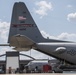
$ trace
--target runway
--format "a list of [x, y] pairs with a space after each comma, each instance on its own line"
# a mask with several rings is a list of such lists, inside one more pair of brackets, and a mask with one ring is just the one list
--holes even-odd
[[[60, 73], [34, 73], [30, 74], [0, 74], [3, 75], [69, 75], [70, 74]], [[70, 75], [75, 75], [76, 75], [76, 74], [71, 74]]]

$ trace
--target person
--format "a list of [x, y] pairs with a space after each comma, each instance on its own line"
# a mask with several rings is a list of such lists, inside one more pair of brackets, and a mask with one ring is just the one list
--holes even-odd
[[15, 73], [19, 73], [19, 68], [17, 68], [15, 72]]
[[35, 73], [38, 73], [38, 66], [36, 66], [35, 69]]
[[26, 73], [30, 73], [30, 71], [28, 66], [26, 66]]
[[9, 68], [9, 74], [11, 74], [11, 70], [12, 70], [10, 66]]

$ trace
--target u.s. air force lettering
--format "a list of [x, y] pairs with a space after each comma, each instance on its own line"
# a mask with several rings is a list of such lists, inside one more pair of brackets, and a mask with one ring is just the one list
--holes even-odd
[[69, 55], [74, 56], [76, 55], [76, 50], [72, 49], [68, 51], [67, 50], [67, 54], [71, 54]]

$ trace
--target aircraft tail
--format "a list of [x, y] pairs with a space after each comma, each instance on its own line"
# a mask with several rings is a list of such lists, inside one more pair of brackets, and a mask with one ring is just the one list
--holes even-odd
[[[47, 39], [43, 38], [43, 37], [40, 32], [38, 28], [31, 15], [26, 6], [23, 2], [16, 2], [14, 5], [12, 15], [10, 27], [9, 35], [8, 40], [8, 44], [9, 42], [11, 47], [12, 46], [16, 45], [17, 48], [18, 46], [18, 45], [22, 47], [21, 44], [22, 44], [21, 41], [23, 41], [21, 37], [20, 38], [19, 40], [19, 36], [23, 36], [28, 38], [33, 41], [30, 42], [34, 41], [33, 42], [33, 43], [46, 42], [66, 42], [64, 41], [51, 39]], [[14, 39], [13, 36], [16, 36]]]
[[9, 34], [8, 43], [10, 43], [10, 39], [12, 36], [21, 35], [25, 35], [26, 36], [32, 40], [36, 42], [39, 42], [43, 40], [43, 38], [37, 26], [36, 25], [36, 24], [33, 19], [25, 4], [22, 2], [16, 2], [14, 5], [12, 15], [10, 29]]

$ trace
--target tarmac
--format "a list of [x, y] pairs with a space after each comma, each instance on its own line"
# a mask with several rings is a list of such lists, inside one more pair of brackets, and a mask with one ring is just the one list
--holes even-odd
[[[33, 73], [29, 74], [0, 74], [3, 75], [68, 75], [69, 74], [59, 73]], [[76, 74], [71, 74], [70, 75], [75, 75], [76, 75]]]

